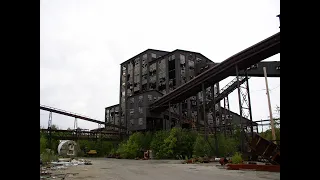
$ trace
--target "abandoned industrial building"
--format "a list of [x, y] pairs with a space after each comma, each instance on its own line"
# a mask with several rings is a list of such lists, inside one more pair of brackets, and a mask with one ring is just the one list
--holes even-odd
[[[220, 101], [216, 101], [216, 112], [215, 117], [211, 108], [203, 112], [203, 100], [205, 99], [206, 104], [212, 104], [212, 96], [219, 97], [219, 83], [213, 84], [208, 87], [205, 92], [201, 91], [179, 103], [170, 106], [161, 111], [151, 111], [149, 105], [176, 89], [180, 86], [194, 78], [209, 68], [217, 64], [212, 61], [200, 53], [182, 50], [176, 50], [169, 52], [151, 49], [148, 49], [122, 63], [121, 62], [120, 79], [119, 104], [105, 108], [105, 123], [117, 125], [126, 127], [127, 131], [133, 132], [136, 131], [148, 131], [164, 129], [167, 130], [173, 127], [179, 127], [191, 129], [197, 129], [205, 125], [204, 117], [206, 117], [209, 127], [220, 127], [219, 130], [231, 131], [231, 124], [240, 124], [240, 116], [229, 110], [228, 102], [228, 98], [223, 98], [223, 108]], [[257, 124], [242, 116], [242, 124], [254, 123], [253, 125], [257, 130]], [[120, 130], [115, 127], [107, 127], [116, 130]], [[217, 118], [214, 124], [214, 117]]]

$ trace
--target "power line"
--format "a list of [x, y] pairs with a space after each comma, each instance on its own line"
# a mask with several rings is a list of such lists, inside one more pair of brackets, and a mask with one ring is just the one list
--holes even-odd
[[[260, 89], [256, 90], [249, 90], [252, 92], [261, 91], [265, 91], [267, 89]], [[281, 84], [277, 85], [276, 87], [268, 89], [270, 90], [268, 91], [271, 91], [281, 86], [279, 85]]]

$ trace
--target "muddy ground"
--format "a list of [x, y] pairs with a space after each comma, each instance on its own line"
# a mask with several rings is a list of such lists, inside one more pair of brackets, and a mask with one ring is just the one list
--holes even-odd
[[92, 158], [91, 161], [93, 165], [82, 165], [69, 167], [62, 173], [79, 173], [76, 175], [69, 175], [65, 180], [72, 179], [101, 180], [197, 180], [244, 180], [280, 180], [280, 173], [263, 172], [253, 171], [235, 171], [223, 169], [216, 164], [218, 163], [202, 164], [181, 164], [181, 161], [163, 160], [129, 160], [119, 159], [97, 158]]

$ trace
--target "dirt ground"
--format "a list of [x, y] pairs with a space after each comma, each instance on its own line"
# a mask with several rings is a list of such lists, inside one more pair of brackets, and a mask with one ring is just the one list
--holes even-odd
[[181, 164], [181, 161], [167, 160], [130, 160], [118, 159], [98, 158], [89, 159], [93, 165], [83, 165], [68, 167], [63, 173], [79, 173], [75, 175], [69, 175], [65, 180], [72, 179], [101, 180], [196, 180], [194, 179], [201, 180], [251, 180], [280, 180], [280, 173], [263, 172], [255, 171], [239, 171], [227, 170], [217, 166], [217, 163], [203, 164]]

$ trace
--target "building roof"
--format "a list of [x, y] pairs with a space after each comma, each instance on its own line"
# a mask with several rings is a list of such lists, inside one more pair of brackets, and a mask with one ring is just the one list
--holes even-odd
[[131, 60], [136, 58], [137, 57], [142, 55], [148, 52], [149, 51], [153, 51], [157, 52], [166, 53], [166, 54], [170, 52], [166, 51], [165, 51], [153, 49], [148, 49], [144, 51], [139, 53], [139, 54], [136, 55], [121, 63], [120, 65], [121, 65]]
[[153, 61], [149, 61], [149, 63], [152, 63], [159, 60], [171, 55], [177, 52], [181, 52], [190, 53], [197, 54], [204, 57], [210, 61], [213, 62], [213, 61], [208, 58], [200, 53], [191, 51], [184, 50], [180, 49], [176, 49], [176, 50], [169, 52], [166, 54], [162, 56], [152, 60]]
[[[232, 115], [236, 115], [236, 116], [240, 117], [240, 115], [230, 110], [229, 110]], [[250, 120], [242, 116], [243, 119], [247, 121], [251, 121]], [[253, 125], [255, 126], [259, 125], [257, 123], [253, 121]], [[222, 113], [225, 109], [226, 108], [221, 107], [221, 108]]]
[[149, 51], [154, 51], [159, 52], [166, 53], [166, 54], [150, 61], [148, 62], [151, 63], [157, 61], [160, 59], [164, 58], [177, 52], [193, 53], [196, 54], [200, 55], [213, 62], [213, 61], [208, 58], [202, 54], [197, 52], [189, 51], [180, 49], [176, 49], [176, 50], [170, 52], [161, 50], [152, 49], [148, 49], [132, 57], [125, 61], [120, 64], [121, 65], [131, 60], [148, 52]]

